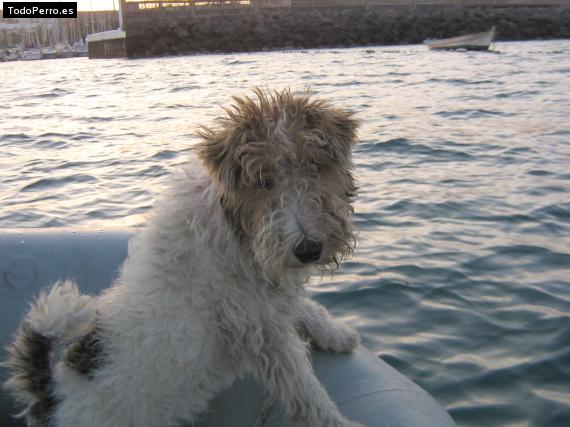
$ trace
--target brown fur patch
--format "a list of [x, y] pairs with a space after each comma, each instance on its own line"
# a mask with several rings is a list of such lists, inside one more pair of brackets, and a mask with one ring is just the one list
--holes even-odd
[[24, 322], [18, 331], [14, 341], [8, 348], [9, 358], [5, 364], [12, 372], [12, 379], [9, 387], [20, 393], [24, 391], [32, 396], [32, 399], [20, 399], [29, 406], [26, 413], [26, 420], [32, 425], [49, 426], [51, 417], [58, 402], [54, 389], [50, 359], [53, 345], [53, 340], [35, 331], [28, 322]]
[[104, 362], [103, 357], [103, 350], [100, 338], [100, 331], [96, 328], [85, 335], [68, 349], [65, 358], [66, 365], [80, 374], [92, 379], [96, 370], [102, 366]]

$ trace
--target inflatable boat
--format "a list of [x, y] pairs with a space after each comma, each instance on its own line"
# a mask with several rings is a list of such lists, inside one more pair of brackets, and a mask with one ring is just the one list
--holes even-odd
[[[91, 231], [67, 229], [0, 229], [0, 296], [1, 359], [7, 358], [4, 349], [22, 318], [31, 298], [43, 288], [61, 278], [74, 278], [84, 293], [96, 294], [111, 284], [127, 254], [128, 241], [137, 230]], [[346, 416], [370, 427], [454, 427], [454, 423], [448, 414], [428, 393], [365, 349], [361, 346], [353, 354], [337, 355], [314, 352], [312, 358], [314, 369], [318, 377], [340, 409]], [[193, 427], [254, 427], [263, 403], [263, 390], [251, 379], [239, 380], [228, 390], [216, 397], [209, 410]], [[17, 411], [10, 398], [3, 392], [0, 401], [0, 427], [23, 426], [23, 422], [12, 417]], [[264, 427], [284, 427], [292, 425], [276, 407], [269, 415]], [[6, 373], [2, 372], [3, 381]]]

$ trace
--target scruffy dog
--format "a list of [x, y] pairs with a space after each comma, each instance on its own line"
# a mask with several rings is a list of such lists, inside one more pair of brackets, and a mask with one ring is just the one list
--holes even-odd
[[22, 414], [32, 426], [113, 427], [171, 426], [196, 420], [216, 393], [229, 387], [235, 379], [251, 372], [266, 389], [270, 400], [278, 402], [296, 424], [309, 427], [342, 427], [359, 425], [343, 417], [313, 373], [306, 341], [331, 352], [351, 352], [360, 341], [357, 332], [333, 320], [324, 307], [308, 299], [304, 287], [312, 270], [333, 268], [353, 250], [355, 240], [351, 227], [352, 200], [356, 189], [352, 173], [351, 153], [357, 125], [351, 113], [305, 94], [255, 90], [255, 97], [237, 97], [217, 127], [200, 130], [201, 141], [196, 147], [197, 158], [175, 180], [158, 204], [146, 228], [130, 243], [129, 254], [115, 284], [98, 297], [81, 295], [72, 281], [59, 282], [37, 298], [9, 349], [8, 366], [13, 374], [6, 385], [26, 407]]

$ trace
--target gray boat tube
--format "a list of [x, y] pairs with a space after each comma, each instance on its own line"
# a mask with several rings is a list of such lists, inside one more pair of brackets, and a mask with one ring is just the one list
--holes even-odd
[[[97, 231], [67, 229], [0, 229], [0, 331], [0, 359], [6, 359], [5, 348], [22, 319], [32, 297], [58, 279], [74, 278], [84, 293], [96, 294], [112, 283], [127, 255], [128, 241], [137, 230], [132, 229]], [[454, 423], [446, 411], [424, 390], [361, 346], [352, 355], [334, 355], [316, 351], [311, 355], [316, 374], [340, 409], [346, 416], [370, 427], [454, 427]], [[209, 410], [194, 427], [253, 427], [263, 404], [263, 390], [252, 379], [238, 380], [232, 387], [215, 398]], [[12, 417], [17, 411], [8, 395], [3, 391], [0, 400], [0, 425], [4, 427], [22, 426], [23, 422]], [[265, 421], [264, 427], [287, 427], [292, 425], [276, 407]], [[6, 380], [6, 372], [2, 371], [2, 380]]]

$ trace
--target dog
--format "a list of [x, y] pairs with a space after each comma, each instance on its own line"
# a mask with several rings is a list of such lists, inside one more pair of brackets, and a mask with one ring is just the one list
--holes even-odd
[[30, 426], [85, 427], [141, 427], [168, 426], [197, 421], [215, 395], [231, 386], [234, 380], [250, 373], [264, 386], [270, 402], [277, 402], [296, 425], [315, 427], [360, 426], [342, 415], [315, 376], [307, 353], [310, 343], [328, 352], [351, 352], [359, 343], [358, 332], [332, 319], [324, 307], [308, 298], [305, 288], [312, 271], [334, 269], [353, 252], [356, 238], [350, 222], [356, 190], [351, 151], [357, 140], [358, 123], [351, 112], [304, 93], [255, 89], [252, 96], [236, 97], [216, 126], [201, 128], [193, 159], [159, 200], [144, 230], [131, 241], [127, 258], [114, 285], [97, 297], [81, 294], [73, 281], [60, 281], [36, 299], [8, 349], [11, 376], [5, 385], [25, 407], [21, 414]]

